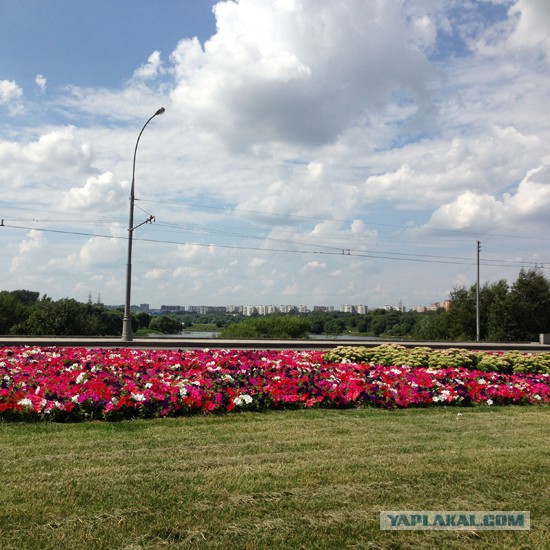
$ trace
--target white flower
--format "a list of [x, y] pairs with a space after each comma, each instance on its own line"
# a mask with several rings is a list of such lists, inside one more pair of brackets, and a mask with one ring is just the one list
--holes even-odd
[[86, 380], [86, 374], [87, 373], [83, 372], [79, 374], [75, 381], [77, 384], [81, 384], [85, 382]]
[[20, 400], [19, 399], [18, 404], [25, 407], [32, 408], [33, 406], [32, 402], [31, 400], [27, 398], [24, 398]]
[[487, 399], [486, 403], [488, 404], [486, 405], [491, 405], [493, 404], [493, 400], [491, 399]]
[[245, 406], [251, 403], [252, 403], [253, 399], [250, 395], [246, 394], [241, 394], [233, 399], [233, 403], [237, 406]]
[[131, 395], [132, 398], [136, 401], [145, 401], [146, 398], [145, 398], [144, 394], [136, 393], [132, 392]]

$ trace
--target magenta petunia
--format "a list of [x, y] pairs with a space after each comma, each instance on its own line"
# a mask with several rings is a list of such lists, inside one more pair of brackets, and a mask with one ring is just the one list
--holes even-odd
[[50, 419], [60, 421], [76, 421], [90, 419], [113, 420], [127, 418], [145, 418], [229, 412], [233, 411], [320, 407], [329, 408], [370, 407], [400, 408], [432, 406], [455, 406], [475, 404], [550, 404], [550, 375], [544, 374], [484, 372], [457, 367], [434, 369], [416, 367], [324, 362], [322, 352], [232, 350], [165, 350], [5, 347], [0, 349], [0, 419]]

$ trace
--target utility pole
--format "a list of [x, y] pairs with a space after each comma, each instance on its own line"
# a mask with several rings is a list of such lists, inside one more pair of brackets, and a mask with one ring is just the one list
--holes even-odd
[[166, 108], [162, 107], [155, 112], [146, 122], [143, 126], [138, 136], [135, 146], [133, 160], [132, 178], [130, 196], [130, 205], [128, 231], [128, 249], [126, 279], [126, 283], [125, 306], [122, 327], [122, 341], [133, 341], [133, 335], [131, 323], [131, 284], [132, 262], [132, 252], [133, 234], [134, 230], [146, 223], [152, 223], [154, 220], [154, 216], [150, 216], [146, 221], [134, 226], [135, 181], [136, 155], [141, 136], [146, 127], [153, 118], [164, 113]]
[[476, 304], [476, 341], [480, 342], [480, 254], [481, 244], [479, 240], [477, 242], [477, 281]]

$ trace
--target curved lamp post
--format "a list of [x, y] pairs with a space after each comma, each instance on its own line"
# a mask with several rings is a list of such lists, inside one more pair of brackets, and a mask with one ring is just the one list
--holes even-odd
[[131, 282], [132, 260], [133, 231], [138, 227], [144, 223], [152, 222], [154, 219], [152, 215], [144, 222], [134, 227], [134, 223], [135, 183], [135, 176], [136, 156], [139, 142], [142, 134], [148, 124], [155, 116], [163, 114], [166, 108], [162, 107], [155, 112], [146, 122], [139, 133], [134, 150], [131, 188], [130, 195], [130, 205], [128, 231], [128, 249], [126, 279], [126, 293], [122, 332], [122, 341], [133, 341], [133, 335], [131, 321]]

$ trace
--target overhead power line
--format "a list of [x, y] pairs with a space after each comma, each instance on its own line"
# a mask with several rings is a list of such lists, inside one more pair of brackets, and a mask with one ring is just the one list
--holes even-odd
[[[216, 247], [222, 249], [244, 250], [253, 251], [336, 256], [342, 255], [360, 258], [380, 259], [398, 261], [461, 265], [475, 265], [476, 260], [472, 258], [435, 256], [436, 255], [409, 255], [405, 253], [380, 252], [341, 248], [337, 248], [333, 250], [308, 250], [298, 249], [244, 246], [240, 245], [228, 245], [213, 243], [200, 243], [185, 241], [138, 238], [133, 239], [137, 241], [161, 244], [187, 245], [205, 247]], [[3, 219], [1, 227], [24, 230], [34, 230], [51, 233], [100, 238], [126, 240], [127, 236], [120, 236], [69, 230], [54, 229], [17, 225], [7, 225]], [[518, 262], [511, 260], [484, 260], [481, 265], [487, 266], [502, 267], [502, 263], [508, 263], [510, 267], [524, 267], [528, 265], [547, 269], [547, 267], [535, 262]], [[317, 245], [307, 245], [312, 247]]]

